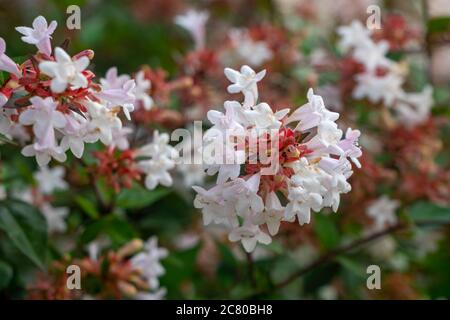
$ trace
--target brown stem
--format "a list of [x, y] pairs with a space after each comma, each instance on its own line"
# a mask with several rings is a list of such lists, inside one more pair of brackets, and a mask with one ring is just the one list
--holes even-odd
[[[270, 288], [276, 291], [288, 285], [293, 281], [318, 267], [332, 260], [339, 255], [349, 252], [363, 245], [387, 235], [400, 231], [408, 230], [410, 226], [403, 223], [398, 223], [385, 229], [356, 240], [350, 243], [343, 245], [325, 253], [317, 259], [306, 266], [294, 272], [283, 280]], [[432, 225], [447, 225], [449, 222], [426, 221], [422, 221], [415, 224], [421, 226]], [[269, 293], [269, 290], [265, 290], [253, 294], [252, 297]]]
[[247, 260], [248, 270], [250, 281], [252, 288], [256, 288], [256, 282], [254, 265], [253, 258], [251, 254], [252, 253], [245, 252]]

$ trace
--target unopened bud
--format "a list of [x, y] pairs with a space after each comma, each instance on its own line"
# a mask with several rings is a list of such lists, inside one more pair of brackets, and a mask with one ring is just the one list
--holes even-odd
[[133, 296], [137, 294], [137, 290], [135, 286], [127, 282], [123, 281], [119, 281], [118, 283], [118, 287], [119, 289], [124, 295], [132, 297]]
[[143, 241], [140, 239], [134, 239], [120, 248], [117, 253], [117, 256], [121, 258], [128, 256], [129, 256], [142, 249], [143, 247]]
[[130, 277], [130, 282], [134, 283], [140, 290], [146, 290], [150, 289], [150, 288], [147, 282], [143, 280], [141, 276], [134, 275]]
[[90, 49], [85, 49], [87, 50], [84, 50], [72, 57], [76, 60], [84, 56], [88, 57], [91, 61], [94, 57], [94, 51]]

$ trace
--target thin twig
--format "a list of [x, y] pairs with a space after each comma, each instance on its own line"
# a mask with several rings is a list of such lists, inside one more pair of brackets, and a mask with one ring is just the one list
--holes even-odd
[[253, 258], [250, 252], [245, 252], [247, 260], [248, 270], [250, 281], [252, 288], [256, 288], [257, 283], [256, 285], [255, 271]]
[[[294, 272], [283, 280], [275, 285], [271, 288], [253, 294], [250, 298], [269, 293], [271, 289], [276, 291], [288, 285], [293, 281], [320, 266], [332, 260], [341, 254], [349, 252], [361, 246], [387, 235], [400, 231], [410, 229], [409, 225], [402, 223], [398, 223], [383, 230], [376, 232], [347, 244], [343, 245], [325, 253], [315, 260], [306, 266]], [[449, 222], [429, 221], [420, 221], [415, 224], [421, 226], [432, 225], [447, 225]]]

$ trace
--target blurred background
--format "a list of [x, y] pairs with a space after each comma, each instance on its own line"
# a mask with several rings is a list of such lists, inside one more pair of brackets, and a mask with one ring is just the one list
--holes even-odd
[[[30, 46], [20, 41], [14, 26], [29, 26], [38, 14], [59, 23], [53, 37], [54, 45], [70, 39], [69, 51], [73, 54], [90, 47], [96, 54], [90, 68], [101, 78], [111, 66], [117, 66], [120, 73], [134, 74], [144, 66], [150, 66], [152, 86], [162, 88], [165, 84], [189, 77], [194, 86], [179, 92], [168, 91], [169, 99], [160, 98], [159, 106], [173, 110], [156, 127], [170, 129], [189, 125], [192, 120], [204, 118], [206, 110], [218, 108], [227, 84], [222, 75], [223, 66], [237, 67], [243, 63], [253, 63], [255, 70], [266, 69], [270, 72], [260, 90], [262, 99], [269, 102], [274, 109], [305, 103], [307, 88], [312, 87], [324, 97], [326, 105], [340, 112], [343, 126], [353, 126], [362, 131], [363, 167], [351, 179], [353, 191], [344, 196], [337, 214], [315, 214], [310, 225], [300, 227], [296, 224], [282, 225], [279, 237], [268, 247], [261, 246], [249, 261], [238, 245], [229, 243], [220, 228], [203, 228], [200, 214], [192, 205], [193, 195], [189, 188], [194, 182], [178, 179], [173, 189], [158, 189], [156, 193], [132, 190], [120, 192], [118, 203], [128, 216], [118, 214], [121, 219], [105, 218], [101, 228], [83, 213], [87, 206], [74, 205], [73, 214], [68, 221], [68, 229], [77, 244], [67, 246], [74, 256], [81, 255], [82, 248], [91, 241], [106, 234], [116, 248], [139, 235], [142, 239], [155, 234], [171, 254], [163, 262], [166, 272], [160, 282], [167, 290], [167, 298], [222, 298], [407, 299], [450, 298], [450, 230], [447, 224], [450, 220], [450, 125], [450, 0], [413, 1], [329, 0], [309, 1], [297, 0], [212, 0], [194, 1], [172, 0], [53, 0], [0, 0], [0, 36], [6, 40], [8, 56], [21, 57], [30, 51]], [[374, 4], [381, 8], [383, 28], [377, 36], [391, 43], [390, 58], [408, 68], [405, 85], [408, 91], [420, 91], [428, 85], [433, 86], [433, 109], [425, 121], [411, 128], [392, 119], [386, 109], [370, 102], [353, 99], [349, 93], [354, 86], [355, 68], [337, 48], [337, 27], [355, 20], [367, 21], [367, 7]], [[358, 239], [373, 222], [369, 210], [387, 211], [383, 196], [398, 201], [396, 217], [414, 226], [409, 230], [387, 235], [362, 248], [331, 256], [323, 263], [282, 284], [284, 279], [336, 248]], [[213, 55], [194, 56], [194, 44], [187, 31], [174, 23], [175, 17], [192, 8], [209, 12], [206, 34], [206, 47]], [[260, 61], [248, 61], [244, 55], [256, 55], [255, 48], [244, 54], [233, 46], [232, 29], [247, 30], [254, 41], [265, 41], [271, 57]], [[381, 265], [383, 290], [366, 289], [367, 265]], [[26, 289], [33, 281], [29, 276], [11, 285], [2, 294], [6, 298], [26, 296]], [[81, 7], [81, 29], [70, 31], [65, 26], [69, 4]], [[443, 224], [423, 227], [413, 223], [424, 220]], [[60, 195], [59, 202], [64, 203], [69, 195]], [[165, 71], [158, 76], [156, 70]]]

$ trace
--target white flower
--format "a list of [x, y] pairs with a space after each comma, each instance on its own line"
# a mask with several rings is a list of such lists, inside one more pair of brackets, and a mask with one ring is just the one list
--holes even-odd
[[33, 131], [37, 139], [37, 145], [41, 148], [50, 148], [55, 146], [56, 142], [54, 130], [56, 128], [63, 128], [66, 124], [66, 119], [63, 114], [56, 109], [57, 103], [50, 97], [43, 99], [40, 97], [36, 96], [29, 99], [32, 104], [32, 107], [22, 112], [19, 118], [19, 122], [24, 125], [33, 125]]
[[93, 134], [88, 132], [88, 121], [84, 117], [74, 112], [70, 112], [72, 113], [66, 115], [67, 124], [64, 129], [64, 135], [61, 141], [61, 148], [66, 152], [69, 148], [76, 158], [81, 158], [84, 152], [84, 143], [92, 143], [97, 142], [99, 138], [97, 134]]
[[135, 78], [136, 86], [134, 90], [134, 93], [136, 100], [141, 102], [144, 109], [149, 111], [152, 107], [154, 103], [153, 99], [151, 97], [148, 93], [151, 87], [151, 83], [150, 80], [145, 79], [145, 75], [143, 71], [141, 71], [136, 74]]
[[61, 233], [65, 232], [67, 228], [65, 220], [66, 217], [69, 213], [69, 209], [64, 207], [58, 208], [53, 208], [50, 204], [46, 203], [40, 207], [42, 213], [45, 217], [47, 221], [47, 229], [49, 233]]
[[133, 267], [141, 272], [146, 279], [151, 290], [158, 289], [159, 285], [159, 277], [165, 273], [164, 269], [160, 262], [161, 259], [167, 257], [168, 253], [167, 249], [159, 248], [157, 242], [158, 241], [156, 237], [151, 237], [146, 243], [144, 247], [144, 251], [134, 256], [131, 260]]
[[194, 40], [196, 48], [200, 49], [204, 48], [205, 42], [205, 26], [207, 21], [209, 17], [209, 13], [205, 11], [188, 10], [184, 15], [180, 15], [175, 18], [175, 23], [180, 26], [187, 30], [191, 35]]
[[247, 252], [252, 252], [255, 248], [257, 243], [267, 244], [271, 243], [271, 239], [269, 235], [261, 231], [259, 227], [255, 225], [249, 224], [250, 225], [245, 225], [241, 227], [234, 228], [230, 233], [228, 239], [233, 242], [241, 241], [244, 248]]
[[272, 59], [273, 55], [272, 51], [268, 46], [266, 42], [262, 41], [254, 41], [250, 36], [245, 30], [232, 30], [230, 33], [230, 37], [234, 47], [239, 57], [252, 66], [258, 67], [268, 60]]
[[230, 182], [229, 186], [225, 188], [223, 193], [224, 199], [228, 201], [234, 205], [236, 213], [242, 217], [249, 217], [253, 214], [261, 213], [264, 209], [264, 203], [261, 197], [257, 193], [259, 189], [260, 179], [261, 178], [260, 174], [255, 174], [246, 180], [238, 178]]
[[100, 81], [103, 90], [115, 89], [119, 89], [123, 87], [124, 84], [129, 80], [130, 80], [130, 76], [125, 74], [119, 76], [118, 73], [118, 69], [115, 67], [110, 67], [106, 73], [105, 78], [101, 78]]
[[255, 216], [255, 222], [259, 224], [266, 223], [269, 233], [273, 236], [277, 234], [280, 226], [281, 221], [283, 221], [284, 217], [285, 207], [282, 206], [280, 201], [278, 197], [275, 192], [269, 192], [265, 200], [265, 208], [262, 214]]
[[71, 90], [74, 90], [81, 88], [86, 88], [88, 85], [88, 81], [82, 72], [86, 69], [89, 64], [89, 58], [85, 56], [73, 61], [71, 57], [61, 48], [57, 47], [55, 50], [55, 61], [45, 61], [40, 63], [39, 67], [42, 72], [52, 78], [51, 85], [51, 90], [55, 93], [62, 93], [69, 85]]
[[66, 124], [66, 119], [62, 113], [56, 110], [57, 105], [50, 96], [44, 99], [37, 97], [30, 98], [33, 107], [24, 111], [19, 118], [19, 122], [24, 125], [33, 125], [33, 131], [36, 137], [36, 142], [32, 145], [27, 146], [22, 149], [22, 154], [26, 156], [36, 156], [37, 163], [41, 166], [46, 165], [52, 157], [61, 162], [66, 161], [66, 156], [62, 149], [56, 144], [55, 132], [55, 128], [63, 128]]
[[92, 119], [88, 124], [88, 132], [95, 132], [102, 143], [106, 145], [110, 145], [113, 141], [113, 131], [122, 128], [122, 124], [120, 120], [113, 111], [103, 105], [91, 101], [86, 102], [86, 107]]
[[405, 93], [398, 97], [397, 101], [393, 109], [396, 115], [396, 118], [402, 123], [408, 127], [411, 127], [416, 125], [422, 123], [427, 120], [430, 114], [431, 109], [434, 103], [432, 93], [432, 86], [426, 86], [422, 92], [416, 93]]
[[45, 194], [51, 194], [55, 190], [65, 190], [69, 187], [66, 181], [64, 181], [65, 168], [61, 166], [56, 166], [50, 169], [46, 166], [42, 166], [33, 176], [37, 183], [39, 191]]
[[375, 103], [383, 102], [387, 107], [392, 107], [397, 97], [401, 96], [403, 91], [402, 91], [401, 87], [403, 83], [403, 78], [393, 73], [389, 73], [383, 76], [379, 76], [369, 73], [364, 73], [356, 76], [357, 84], [352, 94], [353, 98], [357, 99], [368, 98], [370, 102]]
[[367, 45], [367, 43], [371, 42], [370, 36], [372, 31], [366, 27], [358, 20], [354, 20], [349, 26], [342, 26], [337, 29], [337, 32], [340, 37], [339, 45], [342, 49], [345, 52], [354, 47], [363, 46]]
[[228, 86], [228, 93], [237, 93], [242, 92], [245, 98], [244, 103], [244, 107], [249, 107], [254, 106], [258, 98], [257, 82], [261, 81], [266, 73], [266, 69], [256, 73], [253, 69], [245, 65], [241, 67], [240, 72], [229, 68], [225, 68], [224, 73], [228, 80], [234, 84]]
[[385, 56], [389, 50], [389, 43], [385, 41], [381, 41], [377, 43], [372, 42], [368, 42], [368, 45], [357, 47], [354, 52], [353, 56], [356, 60], [362, 63], [365, 67], [366, 72], [371, 73], [375, 72], [378, 67], [383, 68], [388, 68], [392, 67], [394, 63], [389, 59]]
[[52, 51], [50, 38], [57, 26], [57, 21], [52, 21], [49, 26], [46, 20], [43, 16], [39, 16], [35, 18], [32, 24], [33, 28], [25, 27], [16, 27], [16, 30], [20, 33], [24, 35], [21, 39], [27, 43], [36, 45], [36, 46], [40, 52], [46, 54], [44, 55], [50, 56]]
[[298, 123], [295, 129], [297, 131], [305, 131], [318, 126], [325, 121], [329, 121], [334, 122], [339, 118], [339, 114], [335, 112], [329, 111], [325, 106], [322, 97], [315, 95], [312, 89], [310, 88], [307, 93], [308, 103], [302, 106], [297, 109], [290, 115], [286, 121], [286, 125], [293, 122], [298, 122]]
[[134, 112], [134, 105], [136, 98], [134, 93], [136, 85], [134, 80], [128, 80], [121, 86], [123, 87], [115, 88], [103, 89], [99, 92], [95, 94], [95, 96], [108, 102], [108, 107], [112, 107], [119, 106], [121, 107], [127, 119], [131, 120], [130, 112]]
[[36, 157], [36, 160], [39, 166], [44, 166], [48, 164], [52, 158], [53, 158], [60, 162], [66, 162], [67, 157], [63, 150], [59, 147], [54, 147], [42, 148], [35, 144], [31, 144], [33, 145], [28, 145], [23, 148], [21, 152], [23, 156], [30, 157]]
[[259, 129], [278, 129], [281, 125], [281, 120], [289, 113], [290, 109], [283, 109], [274, 113], [271, 107], [266, 103], [261, 103], [251, 108], [251, 110], [245, 110], [244, 113], [249, 122], [255, 125]]
[[168, 171], [175, 167], [175, 160], [178, 156], [177, 150], [168, 144], [169, 140], [169, 136], [165, 133], [161, 134], [157, 131], [155, 131], [152, 143], [142, 146], [137, 152], [137, 157], [144, 157], [144, 159], [137, 162], [139, 169], [146, 174], [145, 184], [148, 189], [152, 190], [159, 184], [167, 187], [172, 185], [173, 181], [171, 176]]
[[205, 226], [212, 223], [219, 224], [223, 224], [233, 226], [237, 226], [238, 224], [236, 217], [233, 214], [234, 205], [230, 202], [226, 202], [223, 196], [224, 186], [222, 185], [218, 185], [208, 190], [206, 190], [201, 187], [197, 186], [193, 186], [193, 188], [197, 193], [197, 194], [194, 200], [194, 207], [202, 210], [203, 218], [203, 222]]
[[124, 150], [128, 149], [130, 144], [127, 138], [127, 135], [131, 134], [133, 131], [133, 129], [128, 127], [123, 127], [119, 129], [114, 129], [112, 133], [113, 139], [111, 146], [117, 147], [120, 150]]
[[393, 226], [397, 221], [397, 217], [395, 213], [396, 209], [400, 206], [400, 202], [397, 200], [393, 200], [388, 197], [384, 195], [379, 198], [370, 204], [366, 211], [367, 215], [373, 219], [374, 219], [374, 225], [373, 230], [381, 230], [387, 226]]
[[295, 175], [291, 177], [289, 187], [288, 200], [290, 201], [286, 207], [285, 218], [290, 219], [296, 215], [300, 225], [310, 222], [310, 213], [311, 209], [317, 212], [323, 207], [323, 201], [322, 194], [326, 192], [326, 189], [323, 185], [322, 180], [324, 179], [325, 173], [315, 165], [309, 164], [306, 158], [301, 158], [300, 160], [293, 164]]
[[3, 38], [0, 37], [0, 70], [5, 71], [9, 73], [11, 73], [18, 77], [21, 77], [21, 73], [16, 63], [10, 58], [5, 54], [6, 48], [6, 44]]

